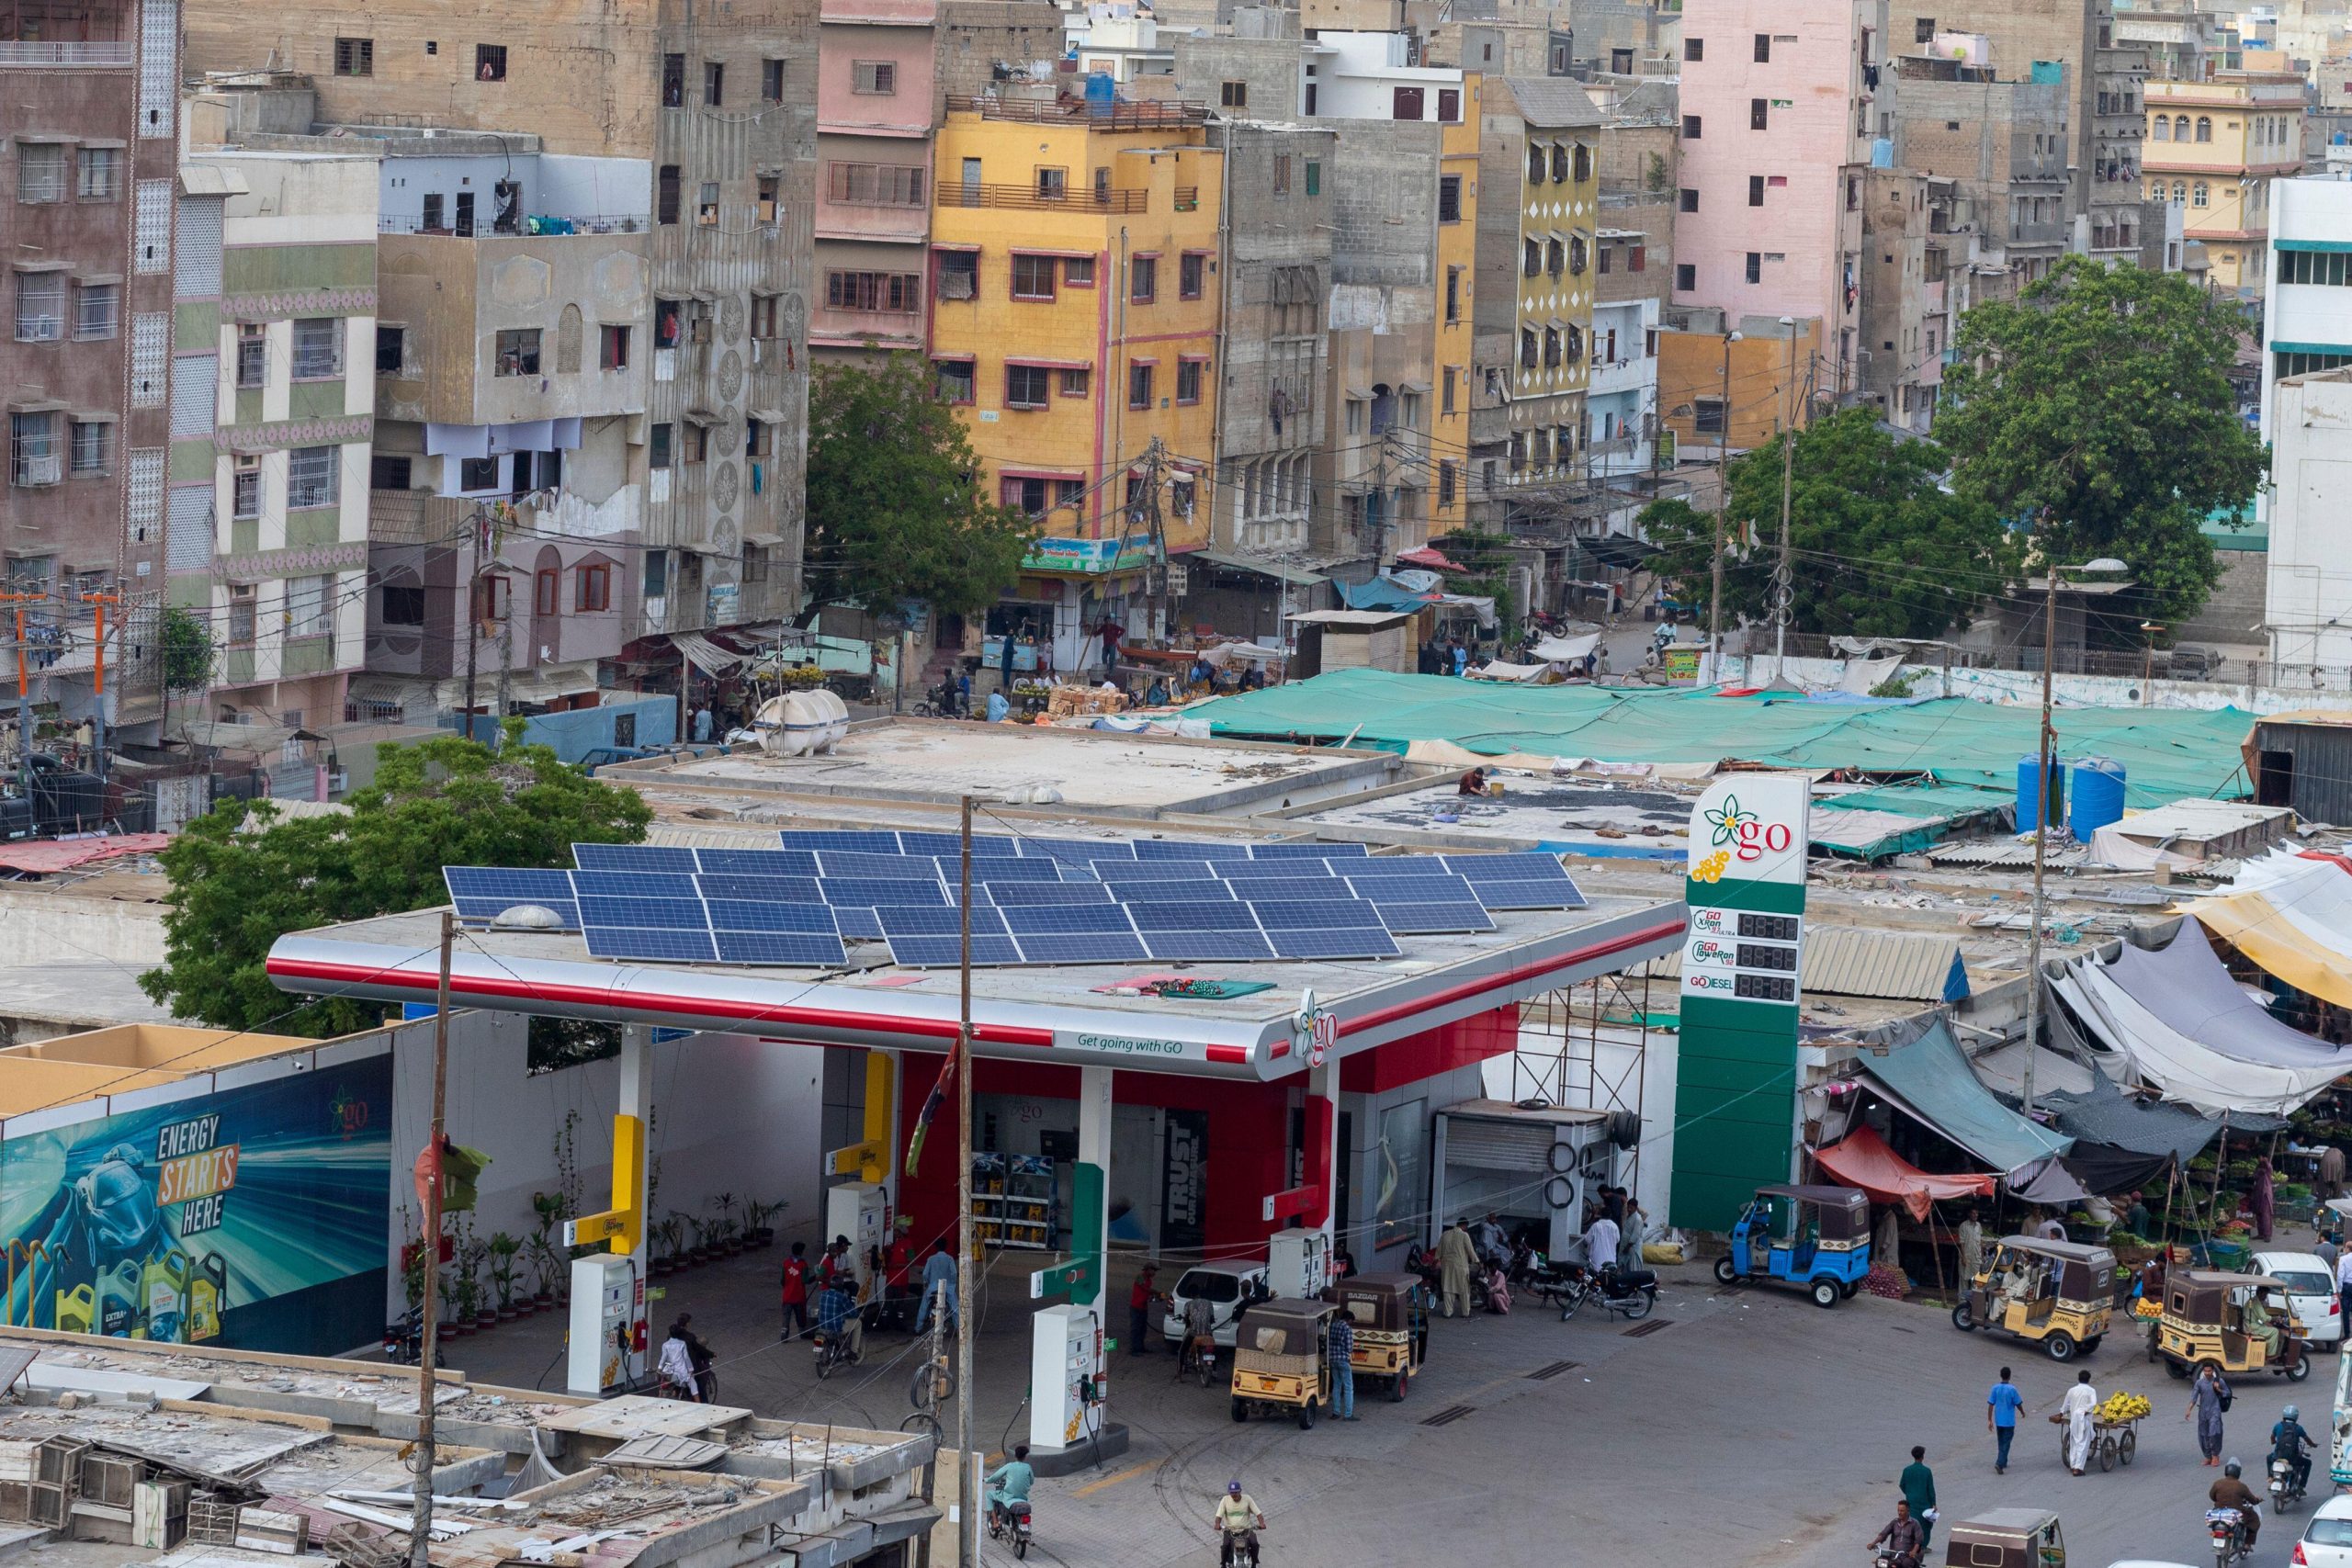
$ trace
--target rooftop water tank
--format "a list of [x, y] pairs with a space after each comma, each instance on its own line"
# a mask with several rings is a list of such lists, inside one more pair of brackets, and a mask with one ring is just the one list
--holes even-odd
[[2102, 758], [2079, 758], [2072, 761], [2072, 799], [2068, 820], [2070, 831], [2077, 841], [2087, 843], [2097, 829], [2112, 824], [2123, 817], [2127, 769], [2120, 762]]

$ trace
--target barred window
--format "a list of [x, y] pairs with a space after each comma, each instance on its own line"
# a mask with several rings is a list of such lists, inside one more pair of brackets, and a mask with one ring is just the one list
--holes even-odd
[[321, 508], [336, 504], [338, 498], [339, 449], [334, 446], [296, 449], [289, 454], [288, 490], [288, 509]]

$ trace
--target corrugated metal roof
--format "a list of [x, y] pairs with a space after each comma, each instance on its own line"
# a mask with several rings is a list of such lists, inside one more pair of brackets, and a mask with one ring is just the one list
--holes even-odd
[[1503, 80], [1522, 117], [1536, 130], [1597, 127], [1604, 121], [1601, 112], [1579, 85], [1566, 78], [1510, 76]]
[[[1946, 994], [1961, 959], [1960, 939], [1931, 933], [1901, 932], [1841, 926], [1812, 925], [1804, 932], [1800, 985], [1805, 997], [1838, 996], [1928, 1002], [1955, 1001], [1968, 994], [1964, 967], [1961, 967], [1955, 994]], [[1675, 977], [1682, 972], [1679, 949], [1646, 965], [1653, 977]]]

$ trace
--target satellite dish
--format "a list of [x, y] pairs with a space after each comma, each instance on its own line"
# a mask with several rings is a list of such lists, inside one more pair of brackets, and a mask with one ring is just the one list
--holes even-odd
[[492, 923], [494, 930], [545, 931], [560, 931], [566, 929], [566, 923], [557, 912], [542, 905], [526, 903], [511, 906], [501, 911]]

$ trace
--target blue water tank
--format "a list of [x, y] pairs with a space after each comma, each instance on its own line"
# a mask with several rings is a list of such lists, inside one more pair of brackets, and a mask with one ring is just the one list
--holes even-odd
[[2069, 829], [2075, 840], [2087, 843], [2095, 830], [2121, 819], [2124, 807], [2126, 771], [2121, 762], [2101, 758], [2078, 758], [2072, 761], [2072, 799], [2068, 820]]
[[1106, 117], [1113, 113], [1115, 101], [1115, 84], [1112, 74], [1096, 71], [1088, 74], [1085, 81], [1084, 96], [1089, 115], [1095, 117]]
[[[2036, 784], [2037, 757], [2025, 756], [2018, 763], [2015, 818], [2017, 832], [2032, 832], [2036, 828], [2037, 788]], [[2053, 822], [2064, 819], [2064, 765], [2053, 758], [2051, 764], [2045, 821]]]

